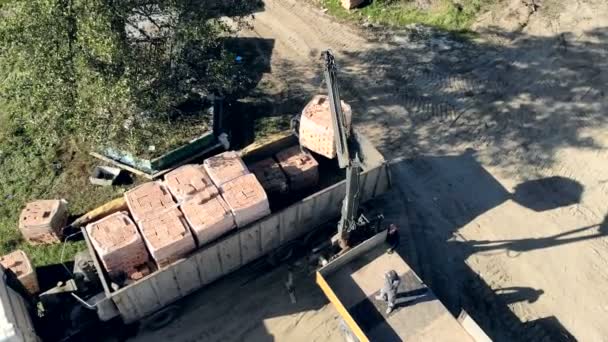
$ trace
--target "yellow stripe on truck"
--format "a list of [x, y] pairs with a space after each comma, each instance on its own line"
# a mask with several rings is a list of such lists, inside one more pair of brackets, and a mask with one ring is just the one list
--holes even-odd
[[341, 302], [329, 286], [326, 281], [318, 271], [316, 274], [316, 282], [329, 300], [335, 307], [342, 318], [360, 342], [369, 342], [369, 340]]

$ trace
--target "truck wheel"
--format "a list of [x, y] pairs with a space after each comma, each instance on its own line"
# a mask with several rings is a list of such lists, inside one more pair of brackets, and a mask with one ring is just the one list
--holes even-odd
[[149, 316], [143, 320], [142, 325], [144, 329], [153, 331], [158, 330], [166, 326], [174, 320], [178, 316], [179, 312], [179, 307], [175, 305], [171, 305]]

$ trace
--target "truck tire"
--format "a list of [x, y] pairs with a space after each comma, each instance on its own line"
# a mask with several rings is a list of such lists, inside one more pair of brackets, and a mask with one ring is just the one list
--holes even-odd
[[178, 317], [179, 313], [179, 307], [176, 305], [171, 305], [154, 313], [142, 320], [142, 327], [146, 330], [155, 331], [161, 329], [169, 324]]

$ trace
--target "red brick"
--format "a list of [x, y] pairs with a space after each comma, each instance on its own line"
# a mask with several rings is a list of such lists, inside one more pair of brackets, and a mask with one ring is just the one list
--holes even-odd
[[142, 238], [136, 226], [126, 212], [119, 212], [110, 215], [100, 220], [90, 224], [86, 228], [87, 232], [95, 249], [111, 279], [119, 278], [124, 275], [129, 276], [139, 271], [150, 259]]
[[287, 192], [288, 188], [287, 179], [279, 164], [272, 158], [266, 158], [250, 165], [249, 166], [250, 171], [254, 174], [265, 190], [268, 193], [282, 194]]
[[150, 253], [159, 266], [162, 267], [188, 255], [193, 250], [196, 248], [194, 239], [191, 232], [188, 224], [183, 214], [177, 207], [173, 207], [157, 214], [154, 218], [151, 216], [137, 223]]
[[267, 196], [263, 188], [257, 179], [254, 174], [247, 174], [224, 184], [221, 188], [221, 192], [222, 196], [231, 209], [238, 227], [242, 227], [269, 214], [270, 210]]
[[319, 179], [318, 164], [314, 158], [308, 153], [301, 151], [299, 146], [294, 146], [278, 153], [276, 157], [279, 162], [279, 164], [287, 176], [289, 183], [289, 187], [291, 191], [297, 191], [306, 189], [317, 185]]
[[241, 176], [248, 174], [249, 172], [245, 164], [236, 151], [228, 151], [206, 159], [202, 164], [215, 185], [220, 188], [223, 184]]
[[213, 183], [207, 173], [201, 165], [185, 165], [166, 174], [164, 178], [167, 187], [177, 202], [181, 202], [194, 195], [199, 194], [207, 199], [217, 196], [220, 192]]
[[62, 200], [40, 200], [28, 203], [21, 213], [19, 221], [19, 228], [26, 240], [32, 244], [57, 243], [61, 241], [62, 237], [62, 229], [67, 223], [68, 216], [66, 202]]
[[150, 215], [155, 215], [159, 212], [175, 206], [176, 204], [168, 190], [159, 182], [147, 182], [125, 193], [125, 198], [130, 211], [133, 218], [136, 222], [146, 218]]
[[[336, 151], [334, 139], [334, 131], [328, 97], [323, 95], [317, 95], [309, 102], [303, 110], [300, 120], [299, 133], [300, 144], [312, 151], [331, 159], [336, 156]], [[352, 118], [352, 108], [342, 100], [342, 110], [345, 117], [347, 128], [350, 129]]]
[[221, 196], [214, 197], [210, 199], [198, 195], [181, 204], [180, 208], [187, 220], [193, 232], [197, 239], [197, 243], [199, 247], [212, 241], [236, 227], [233, 215], [230, 208]]
[[22, 284], [31, 294], [35, 294], [39, 292], [39, 285], [36, 272], [32, 265], [30, 260], [25, 252], [21, 250], [16, 250], [6, 255], [0, 257], [0, 265], [6, 269], [10, 269], [17, 277]]

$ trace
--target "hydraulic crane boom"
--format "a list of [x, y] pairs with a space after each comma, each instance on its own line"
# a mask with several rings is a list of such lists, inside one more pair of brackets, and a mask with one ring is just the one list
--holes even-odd
[[339, 166], [346, 169], [346, 192], [342, 208], [341, 216], [338, 226], [338, 232], [335, 238], [337, 239], [340, 246], [344, 248], [348, 246], [349, 237], [349, 233], [358, 227], [356, 219], [359, 208], [359, 180], [360, 164], [358, 156], [351, 151], [353, 151], [351, 138], [352, 132], [342, 111], [336, 71], [336, 66], [334, 57], [328, 49], [322, 53], [325, 62], [324, 75], [328, 90], [328, 95], [330, 103], [330, 109], [334, 132], [334, 138]]

